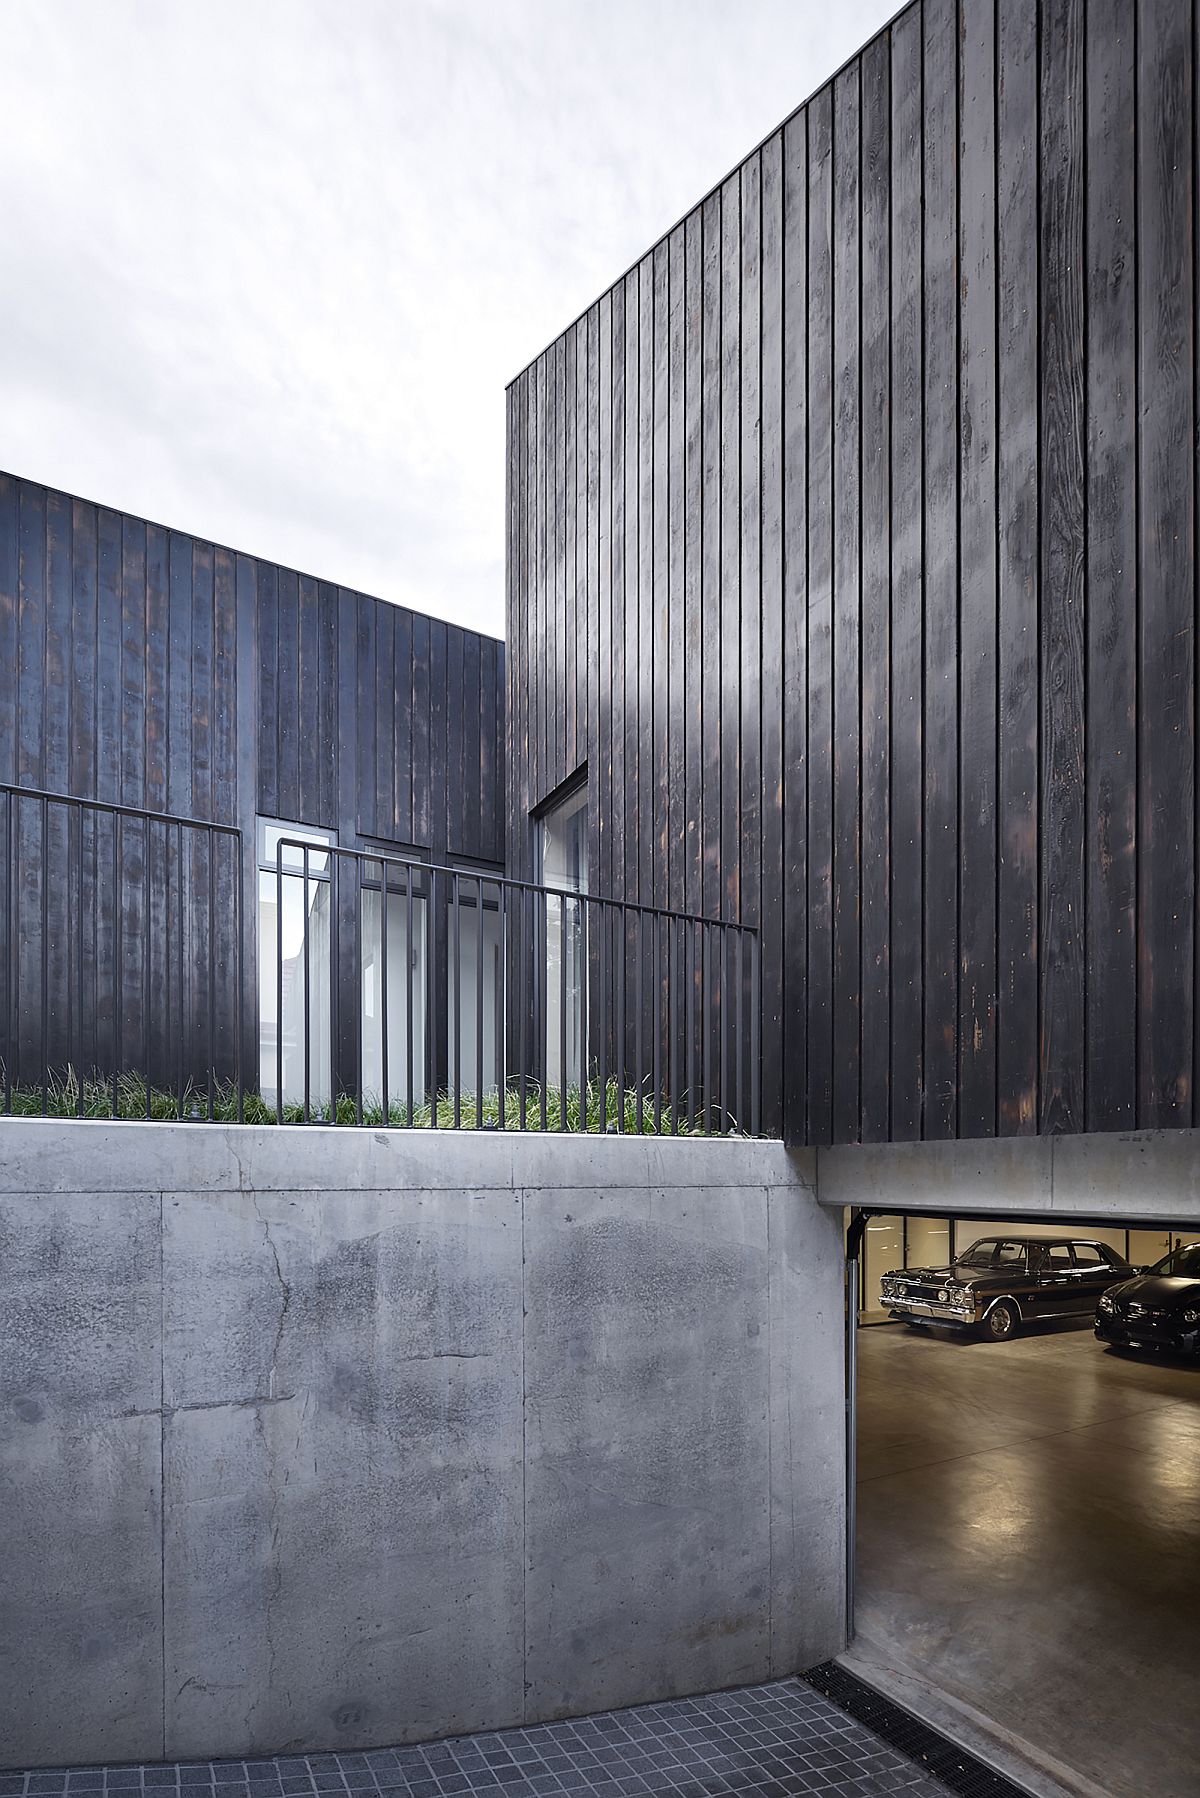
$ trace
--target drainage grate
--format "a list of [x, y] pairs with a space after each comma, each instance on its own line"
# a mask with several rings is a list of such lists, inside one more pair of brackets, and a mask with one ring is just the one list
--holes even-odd
[[1029, 1798], [1026, 1792], [834, 1662], [827, 1662], [804, 1673], [803, 1679], [878, 1736], [926, 1769], [948, 1789], [964, 1798]]

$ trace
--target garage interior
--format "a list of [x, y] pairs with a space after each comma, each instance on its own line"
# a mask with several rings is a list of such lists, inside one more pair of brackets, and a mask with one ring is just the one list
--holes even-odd
[[1138, 1267], [1152, 1263], [1182, 1241], [1200, 1241], [1200, 1222], [1157, 1227], [1065, 1217], [1020, 1221], [1011, 1210], [1002, 1219], [911, 1212], [871, 1215], [858, 1268], [857, 1391], [854, 1637], [846, 1665], [1034, 1792], [1194, 1798], [1200, 1790], [1200, 1363], [1112, 1349], [1094, 1339], [1091, 1314], [1023, 1325], [1009, 1341], [990, 1342], [972, 1333], [890, 1321], [878, 1287], [881, 1275], [900, 1268], [943, 1265], [983, 1236], [1065, 1237], [1105, 1241]]

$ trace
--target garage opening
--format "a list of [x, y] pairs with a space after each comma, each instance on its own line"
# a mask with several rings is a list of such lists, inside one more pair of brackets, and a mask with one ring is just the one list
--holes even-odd
[[[910, 1211], [868, 1216], [854, 1278], [856, 1370], [851, 1669], [1035, 1791], [1192, 1798], [1200, 1791], [1200, 1356], [1163, 1341], [1175, 1330], [1200, 1342], [1200, 1278], [1186, 1306], [1187, 1274], [1200, 1274], [1200, 1221], [1163, 1227], [1040, 1216], [1035, 1221]], [[1113, 1331], [1139, 1346], [1112, 1346], [1094, 1333], [1103, 1294], [1157, 1265], [1164, 1271], [1118, 1296]]]

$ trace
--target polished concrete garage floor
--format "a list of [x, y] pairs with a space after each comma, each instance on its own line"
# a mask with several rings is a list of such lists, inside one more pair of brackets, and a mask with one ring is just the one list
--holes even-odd
[[1032, 1745], [1046, 1769], [1077, 1774], [1062, 1785], [1130, 1798], [1196, 1798], [1200, 1791], [1200, 1367], [1135, 1358], [1101, 1348], [1087, 1327], [1057, 1323], [996, 1345], [896, 1325], [859, 1330], [857, 1657], [891, 1673], [893, 1691], [937, 1693], [998, 1741]]

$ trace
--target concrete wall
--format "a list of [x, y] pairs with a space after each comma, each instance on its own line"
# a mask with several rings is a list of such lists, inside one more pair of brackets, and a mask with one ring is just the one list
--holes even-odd
[[859, 1206], [882, 1212], [905, 1210], [956, 1213], [962, 1216], [1048, 1218], [1103, 1224], [1110, 1219], [1131, 1225], [1190, 1225], [1200, 1219], [1200, 1131], [1169, 1130], [979, 1141], [841, 1146], [817, 1151], [820, 1204], [835, 1208]]
[[358, 1746], [540, 1718], [756, 1679], [806, 1666], [836, 1651], [843, 1641], [844, 1534], [841, 1223], [813, 1199], [813, 1160], [768, 1143], [482, 1137], [339, 1131], [0, 1121], [0, 1762], [12, 1765]]

